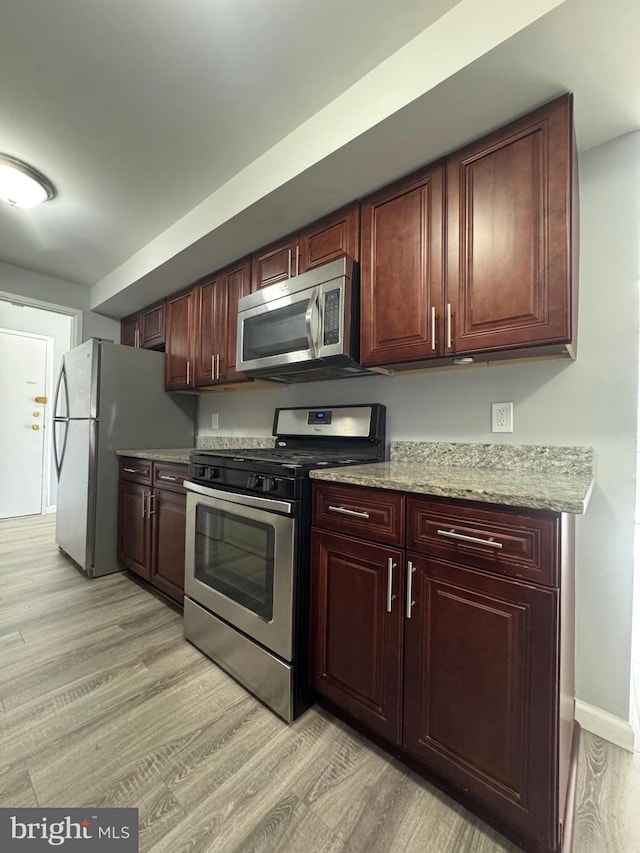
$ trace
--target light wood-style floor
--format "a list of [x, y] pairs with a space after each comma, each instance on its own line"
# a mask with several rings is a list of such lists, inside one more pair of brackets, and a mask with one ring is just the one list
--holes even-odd
[[[484, 853], [517, 849], [474, 817], [321, 710], [313, 709], [288, 727], [182, 638], [181, 615], [122, 573], [89, 581], [55, 548], [53, 516], [0, 520], [0, 806], [126, 806], [139, 807], [142, 853], [277, 851], [281, 853]], [[640, 759], [584, 732], [579, 771], [575, 853], [627, 853], [640, 849]]]

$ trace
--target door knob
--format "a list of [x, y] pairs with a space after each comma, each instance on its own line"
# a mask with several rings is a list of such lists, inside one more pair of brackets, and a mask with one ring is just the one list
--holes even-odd
[[35, 403], [45, 404], [48, 402], [48, 398], [45, 396], [38, 396], [34, 398]]
[[40, 425], [38, 424], [32, 424], [32, 430], [36, 430], [36, 431], [40, 429]]

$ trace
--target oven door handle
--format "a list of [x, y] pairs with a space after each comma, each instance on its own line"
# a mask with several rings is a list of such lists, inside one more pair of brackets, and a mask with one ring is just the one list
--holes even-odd
[[233, 504], [257, 508], [258, 509], [292, 515], [294, 506], [291, 502], [278, 500], [270, 498], [263, 498], [259, 496], [247, 494], [241, 494], [234, 492], [229, 492], [211, 488], [189, 481], [184, 481], [184, 488], [189, 491], [207, 498], [221, 500], [233, 506]]

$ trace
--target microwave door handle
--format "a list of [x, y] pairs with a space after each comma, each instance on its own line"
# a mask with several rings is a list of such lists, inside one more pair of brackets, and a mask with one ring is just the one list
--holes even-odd
[[[319, 335], [320, 331], [318, 319], [319, 315], [318, 300], [318, 292], [316, 289], [310, 299], [305, 316], [306, 333], [309, 344], [309, 348], [312, 356], [316, 357], [318, 353], [319, 343]], [[314, 308], [316, 317], [315, 332], [314, 336], [313, 324]]]

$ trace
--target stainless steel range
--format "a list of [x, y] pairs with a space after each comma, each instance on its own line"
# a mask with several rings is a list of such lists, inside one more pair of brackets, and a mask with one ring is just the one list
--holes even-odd
[[385, 406], [365, 405], [275, 409], [274, 423], [275, 447], [266, 449], [200, 450], [191, 454], [187, 499], [187, 514], [184, 636], [287, 721], [295, 719], [309, 704], [308, 673], [309, 546], [311, 515], [311, 469], [377, 461], [385, 459]]

